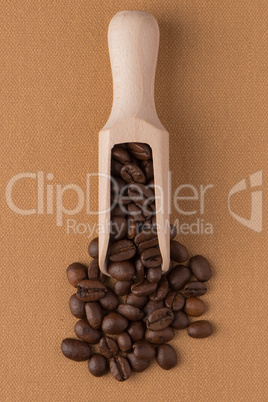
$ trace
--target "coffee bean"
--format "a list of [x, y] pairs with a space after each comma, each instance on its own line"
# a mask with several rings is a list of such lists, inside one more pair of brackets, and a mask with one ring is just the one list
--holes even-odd
[[110, 369], [112, 374], [116, 380], [120, 381], [124, 381], [130, 377], [131, 373], [131, 369], [127, 359], [125, 357], [118, 355], [120, 356], [113, 357], [110, 361]]
[[[162, 270], [160, 265], [159, 267], [151, 268], [147, 268], [146, 274], [146, 278], [148, 282], [153, 283], [157, 283], [157, 285], [160, 280], [162, 275]], [[155, 292], [154, 293], [155, 295]]]
[[155, 247], [151, 247], [153, 248], [149, 248], [142, 251], [141, 256], [141, 261], [144, 266], [148, 268], [154, 268], [160, 266], [162, 262], [162, 259], [161, 254], [159, 249]]
[[154, 292], [157, 288], [157, 284], [155, 283], [149, 283], [148, 281], [144, 280], [145, 281], [135, 283], [131, 286], [131, 290], [134, 295], [141, 296], [147, 296]]
[[152, 179], [154, 175], [153, 168], [153, 164], [152, 160], [145, 160], [141, 161], [141, 166], [143, 170], [145, 173], [147, 181], [151, 180]]
[[97, 258], [98, 256], [98, 238], [94, 238], [90, 243], [88, 247], [88, 251], [89, 255], [93, 258]]
[[170, 255], [173, 260], [179, 263], [181, 263], [187, 260], [188, 258], [188, 251], [185, 246], [178, 242], [174, 240], [171, 240], [170, 245]]
[[72, 286], [77, 287], [78, 283], [83, 280], [88, 278], [87, 273], [87, 267], [84, 265], [77, 262], [73, 263], [67, 267], [67, 277], [69, 282]]
[[131, 259], [135, 254], [136, 252], [136, 248], [132, 241], [127, 239], [123, 239], [125, 240], [120, 240], [111, 245], [109, 248], [108, 255], [109, 253], [109, 259], [114, 262], [120, 262]]
[[169, 285], [168, 280], [164, 277], [162, 277], [162, 278], [158, 284], [156, 291], [149, 296], [150, 300], [157, 300], [157, 301], [165, 299], [166, 295], [167, 296], [169, 289]]
[[186, 283], [190, 280], [191, 276], [191, 271], [186, 267], [182, 265], [177, 265], [179, 266], [174, 267], [168, 275], [168, 280], [170, 285], [173, 290], [179, 290], [183, 288]]
[[119, 300], [117, 296], [112, 289], [108, 287], [107, 290], [106, 294], [103, 298], [99, 300], [99, 303], [103, 309], [110, 311], [111, 311], [115, 310], [118, 306], [119, 302]]
[[125, 353], [131, 351], [132, 349], [132, 342], [130, 337], [128, 333], [127, 332], [123, 332], [117, 336], [117, 342], [119, 347], [121, 351]]
[[94, 327], [91, 327], [87, 320], [83, 319], [78, 321], [77, 321], [76, 325], [75, 323], [74, 331], [77, 337], [86, 342], [91, 343], [89, 344], [94, 344], [98, 343], [101, 337], [101, 331], [93, 328]]
[[148, 318], [151, 314], [154, 311], [160, 309], [164, 307], [164, 301], [162, 300], [149, 300], [147, 304], [145, 306], [143, 310], [145, 316], [143, 320], [145, 322], [146, 322]]
[[88, 279], [97, 280], [101, 282], [101, 283], [105, 283], [107, 280], [108, 278], [109, 277], [100, 271], [97, 258], [96, 258], [92, 260], [93, 261], [89, 264], [88, 271]]
[[163, 308], [153, 311], [146, 321], [146, 325], [148, 329], [155, 331], [161, 330], [167, 327], [171, 324], [174, 319], [174, 314], [171, 309], [167, 308], [168, 307], [163, 307]]
[[170, 240], [172, 240], [176, 237], [177, 233], [177, 230], [175, 226], [174, 225], [170, 225]]
[[127, 329], [127, 333], [128, 333], [133, 343], [144, 339], [145, 329], [145, 324], [141, 321], [131, 321]]
[[87, 360], [91, 357], [92, 353], [90, 345], [87, 343], [76, 339], [68, 338], [67, 338], [62, 341], [61, 348], [63, 355], [69, 359], [77, 361], [83, 361]]
[[78, 318], [82, 319], [86, 317], [85, 308], [85, 302], [82, 301], [77, 298], [76, 294], [74, 294], [70, 297], [69, 302], [69, 307], [72, 314], [73, 315]]
[[157, 245], [158, 245], [158, 241], [157, 232], [153, 230], [143, 230], [136, 235], [134, 239], [134, 242], [139, 249], [140, 250], [142, 250], [153, 247]]
[[196, 321], [190, 324], [187, 329], [188, 333], [188, 335], [194, 338], [203, 338], [207, 337], [211, 335], [213, 331], [213, 328], [210, 322], [206, 320], [198, 320], [200, 321]]
[[114, 159], [112, 159], [111, 162], [111, 175], [114, 176], [120, 176], [121, 169], [123, 165], [123, 164]]
[[140, 207], [144, 205], [148, 207], [148, 206], [154, 202], [155, 198], [153, 191], [147, 186], [143, 184], [139, 183], [133, 183], [129, 185], [127, 190], [129, 198], [137, 205]]
[[121, 176], [126, 183], [140, 183], [145, 184], [146, 180], [146, 178], [142, 170], [136, 165], [132, 163], [128, 163], [128, 164], [123, 165], [120, 172]]
[[128, 228], [127, 237], [132, 240], [133, 239], [135, 238], [137, 231], [137, 226], [135, 220], [133, 218], [129, 217], [128, 222]]
[[122, 261], [120, 262], [113, 262], [109, 264], [108, 268], [108, 272], [111, 276], [117, 280], [122, 281], [128, 281], [133, 279], [135, 273], [135, 269], [133, 263], [129, 261]]
[[128, 304], [120, 304], [118, 307], [118, 312], [127, 318], [132, 321], [137, 321], [141, 320], [144, 316], [144, 313], [138, 308], [132, 305]]
[[[147, 218], [148, 216], [145, 214], [144, 216], [143, 212], [140, 207], [133, 203], [131, 203], [127, 205], [128, 212], [135, 221], [136, 222], [144, 222]], [[149, 216], [150, 218], [150, 213]]]
[[189, 260], [189, 267], [196, 279], [203, 282], [208, 280], [211, 278], [212, 274], [210, 265], [206, 258], [205, 258], [200, 255], [196, 255]]
[[86, 303], [85, 308], [86, 316], [89, 323], [93, 328], [97, 329], [101, 328], [102, 321], [104, 316], [104, 312], [98, 302], [88, 302], [90, 303]]
[[147, 360], [152, 360], [155, 356], [155, 350], [153, 346], [148, 342], [143, 340], [144, 341], [138, 341], [133, 344], [133, 352], [136, 357], [140, 359]]
[[186, 283], [182, 291], [183, 295], [187, 297], [196, 297], [204, 295], [206, 293], [207, 289], [206, 285], [202, 282], [195, 281], [191, 281], [191, 282]]
[[131, 158], [130, 155], [127, 150], [122, 147], [118, 145], [115, 145], [112, 150], [112, 158], [117, 161], [121, 163], [122, 164], [130, 163], [131, 162]]
[[148, 368], [150, 364], [150, 360], [139, 359], [138, 356], [137, 358], [133, 352], [127, 354], [127, 358], [133, 371], [136, 372], [142, 372]]
[[95, 301], [100, 299], [105, 296], [107, 290], [106, 286], [101, 283], [101, 282], [93, 280], [83, 280], [78, 283], [77, 288], [77, 297], [78, 299], [86, 302], [91, 301]]
[[137, 307], [141, 309], [144, 307], [148, 300], [148, 297], [146, 296], [137, 296], [132, 293], [129, 293], [126, 299], [126, 303]]
[[172, 291], [171, 293], [170, 291], [165, 299], [165, 305], [169, 308], [170, 308], [175, 312], [176, 312], [183, 308], [185, 301], [184, 297], [177, 291]]
[[122, 239], [126, 236], [128, 228], [127, 220], [124, 217], [120, 216], [113, 216], [110, 223], [110, 239], [113, 241], [117, 240], [117, 241]]
[[145, 339], [149, 342], [155, 344], [162, 344], [168, 342], [173, 339], [175, 334], [173, 329], [171, 327], [167, 327], [159, 331], [154, 331], [147, 329], [145, 333]]
[[117, 344], [115, 340], [107, 336], [105, 336], [100, 339], [98, 347], [101, 354], [107, 358], [111, 358], [115, 356], [119, 353], [119, 349]]
[[114, 288], [113, 288], [116, 295], [121, 296], [122, 296], [126, 295], [130, 293], [131, 286], [133, 283], [133, 281], [131, 280], [127, 281], [116, 281], [115, 285], [114, 283]]
[[145, 272], [144, 267], [140, 259], [138, 257], [135, 262], [135, 277], [137, 282], [140, 282], [144, 280], [145, 278]]
[[113, 207], [111, 207], [111, 214], [112, 218], [114, 216], [121, 216], [126, 217], [128, 212], [128, 211], [124, 205], [116, 205]]
[[108, 363], [104, 356], [100, 355], [102, 354], [95, 353], [89, 360], [88, 363], [88, 368], [91, 374], [95, 376], [96, 377], [100, 377], [107, 373], [109, 369]]
[[190, 298], [192, 297], [188, 298], [187, 297], [184, 308], [185, 313], [191, 316], [197, 317], [202, 315], [205, 312], [206, 308], [206, 304], [201, 300], [197, 298]]
[[127, 318], [116, 312], [110, 312], [103, 318], [102, 325], [102, 330], [107, 333], [112, 335], [116, 335], [121, 333], [122, 332], [126, 329], [128, 325], [128, 321]]
[[179, 311], [175, 313], [173, 322], [171, 323], [171, 327], [175, 329], [180, 330], [185, 328], [189, 325], [189, 321], [187, 316], [183, 311]]
[[156, 360], [159, 365], [162, 369], [168, 370], [176, 366], [177, 364], [177, 355], [174, 349], [171, 345], [165, 344], [163, 344], [158, 346]]
[[146, 144], [140, 143], [134, 142], [136, 143], [128, 143], [127, 146], [128, 150], [136, 159], [141, 160], [146, 160], [151, 159], [152, 154], [151, 152], [151, 148]]

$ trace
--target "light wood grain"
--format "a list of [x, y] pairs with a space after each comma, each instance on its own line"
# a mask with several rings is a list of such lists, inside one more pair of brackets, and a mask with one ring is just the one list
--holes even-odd
[[99, 134], [99, 225], [100, 229], [99, 236], [99, 263], [101, 271], [107, 274], [107, 251], [109, 240], [110, 214], [110, 174], [111, 150], [115, 144], [127, 142], [140, 142], [149, 144], [152, 149], [154, 168], [156, 215], [156, 220], [158, 227], [158, 233], [159, 245], [162, 256], [162, 271], [166, 272], [169, 267], [170, 248], [169, 221], [169, 194], [168, 181], [169, 159], [169, 135], [162, 125], [157, 115], [154, 100], [154, 84], [159, 42], [159, 30], [157, 22], [151, 14], [141, 11], [123, 11], [116, 14], [110, 22], [108, 34], [109, 50], [113, 79], [113, 104], [110, 116], [106, 124]]

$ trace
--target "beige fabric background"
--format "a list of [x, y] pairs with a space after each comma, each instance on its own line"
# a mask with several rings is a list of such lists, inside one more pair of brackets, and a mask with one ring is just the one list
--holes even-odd
[[[258, 233], [240, 224], [228, 213], [227, 196], [232, 186], [244, 178], [249, 186], [249, 174], [262, 170], [265, 185], [267, 162], [267, 137], [265, 112], [266, 20], [266, 1], [200, 0], [155, 1], [23, 0], [5, 0], [0, 5], [0, 97], [1, 150], [0, 211], [1, 234], [0, 248], [1, 262], [1, 350], [0, 401], [11, 401], [264, 401], [267, 367], [265, 294], [267, 290], [266, 222], [263, 215], [263, 231]], [[5, 190], [10, 179], [18, 173], [43, 171], [55, 175], [51, 181], [45, 179], [45, 193], [48, 185], [52, 183], [55, 195], [56, 185], [78, 184], [85, 192], [87, 172], [97, 172], [98, 133], [108, 118], [112, 101], [112, 83], [106, 37], [109, 21], [116, 12], [125, 9], [139, 9], [152, 12], [159, 22], [161, 37], [156, 83], [156, 105], [161, 121], [170, 133], [170, 162], [172, 174], [172, 192], [181, 184], [189, 183], [195, 186], [214, 184], [205, 196], [205, 213], [201, 216], [197, 201], [179, 205], [188, 210], [197, 209], [197, 215], [181, 216], [173, 208], [172, 219], [191, 224], [198, 218], [213, 224], [214, 233], [210, 235], [193, 234], [177, 236], [189, 249], [191, 254], [203, 253], [214, 267], [208, 293], [202, 298], [208, 303], [208, 310], [204, 317], [214, 323], [215, 331], [212, 337], [202, 340], [190, 339], [185, 331], [178, 332], [172, 343], [179, 355], [179, 366], [169, 372], [162, 371], [154, 362], [145, 373], [133, 375], [126, 383], [118, 383], [109, 375], [98, 380], [89, 374], [86, 364], [69, 361], [60, 354], [60, 342], [65, 337], [72, 336], [75, 319], [68, 311], [68, 300], [73, 291], [66, 279], [65, 268], [73, 261], [90, 262], [87, 254], [88, 234], [67, 234], [66, 221], [70, 218], [93, 225], [98, 218], [87, 214], [85, 208], [73, 217], [63, 216], [63, 227], [56, 226], [55, 204], [53, 213], [24, 216], [14, 213], [5, 201]], [[37, 198], [36, 181], [28, 179], [17, 183], [13, 192], [13, 201], [22, 208], [34, 208]], [[232, 209], [239, 215], [250, 218], [250, 190], [233, 196]], [[70, 192], [63, 197], [66, 209], [76, 206], [76, 196]], [[91, 207], [97, 209], [97, 181], [91, 187]], [[268, 208], [264, 197], [263, 211]]]

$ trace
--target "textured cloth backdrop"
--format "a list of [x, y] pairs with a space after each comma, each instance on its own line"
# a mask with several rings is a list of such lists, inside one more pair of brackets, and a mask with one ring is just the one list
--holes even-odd
[[[0, 182], [1, 224], [1, 352], [0, 401], [7, 401], [229, 401], [264, 401], [267, 364], [265, 339], [267, 331], [265, 301], [267, 289], [266, 223], [261, 214], [261, 178], [267, 168], [267, 151], [265, 107], [266, 22], [267, 6], [264, 0], [246, 1], [220, 0], [132, 1], [15, 0], [2, 2], [0, 9], [0, 70], [1, 178]], [[109, 21], [116, 12], [125, 9], [138, 9], [151, 12], [160, 24], [160, 48], [156, 79], [156, 107], [162, 123], [170, 133], [170, 164], [172, 175], [172, 194], [182, 183], [193, 186], [181, 190], [180, 195], [189, 195], [197, 199], [179, 202], [180, 214], [173, 206], [172, 217], [180, 226], [179, 240], [188, 247], [191, 255], [201, 253], [209, 259], [214, 270], [207, 294], [202, 298], [209, 306], [204, 318], [212, 321], [215, 329], [213, 336], [203, 340], [190, 339], [185, 331], [178, 331], [172, 343], [179, 355], [179, 366], [169, 372], [160, 369], [155, 362], [143, 374], [134, 374], [126, 383], [118, 383], [109, 375], [99, 379], [89, 375], [86, 362], [76, 363], [63, 358], [60, 349], [61, 339], [72, 335], [75, 318], [69, 313], [68, 302], [73, 290], [67, 282], [65, 268], [75, 260], [88, 263], [87, 246], [90, 238], [95, 237], [83, 223], [89, 224], [92, 230], [97, 222], [97, 216], [88, 214], [85, 206], [73, 216], [63, 214], [62, 227], [60, 213], [56, 214], [56, 197], [65, 185], [74, 184], [81, 187], [77, 196], [73, 190], [63, 195], [64, 208], [75, 208], [78, 197], [86, 196], [87, 173], [97, 172], [98, 132], [104, 125], [110, 112], [112, 101], [112, 83], [107, 44], [107, 32]], [[90, 210], [97, 210], [97, 180], [91, 179], [89, 192]], [[244, 179], [233, 196], [228, 210], [228, 195], [233, 186]], [[15, 208], [34, 209], [30, 215], [20, 215]], [[201, 233], [202, 226], [213, 228], [213, 233]], [[29, 176], [18, 176], [10, 196], [13, 177], [21, 173]], [[202, 186], [208, 185], [202, 204]], [[249, 224], [238, 217], [250, 220], [251, 209], [255, 211]], [[187, 216], [181, 210], [193, 212]], [[261, 217], [264, 228], [260, 232]]]

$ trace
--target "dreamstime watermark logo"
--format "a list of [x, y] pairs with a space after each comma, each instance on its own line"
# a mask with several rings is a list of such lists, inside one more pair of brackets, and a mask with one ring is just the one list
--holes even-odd
[[[91, 209], [90, 199], [92, 180], [98, 178], [99, 173], [86, 173], [84, 188], [74, 182], [65, 185], [53, 183], [54, 173], [37, 172], [24, 172], [14, 175], [6, 185], [5, 194], [6, 203], [10, 210], [16, 214], [25, 216], [38, 215], [55, 215], [56, 226], [62, 227], [65, 223], [67, 233], [86, 235], [90, 238], [95, 233], [97, 234], [104, 230], [98, 223], [91, 224], [84, 222], [79, 222], [76, 217], [81, 211], [89, 215], [98, 215], [108, 211], [95, 211]], [[206, 200], [214, 189], [214, 184], [195, 186], [188, 184], [182, 184], [173, 191], [173, 197], [169, 188], [170, 199], [169, 214], [173, 207], [179, 217], [173, 223], [177, 229], [178, 234], [213, 234], [214, 230], [213, 224], [205, 219]], [[250, 175], [250, 187], [254, 189], [251, 193], [251, 216], [249, 220], [233, 212], [231, 208], [231, 200], [232, 196], [247, 189], [245, 178], [234, 185], [227, 196], [227, 205], [230, 215], [241, 224], [256, 232], [262, 232], [262, 191], [254, 188], [262, 185], [262, 170]], [[149, 218], [162, 210], [163, 202], [163, 190], [158, 186], [150, 191], [146, 196], [137, 184], [132, 186], [132, 199], [142, 213]], [[126, 199], [128, 195], [126, 187], [122, 187], [117, 180], [108, 176], [102, 175], [108, 180], [112, 190], [111, 205], [111, 211], [118, 204], [123, 211], [128, 212]], [[34, 186], [34, 193], [24, 192], [28, 202], [32, 203], [31, 208], [25, 209], [15, 201], [14, 190], [18, 185], [22, 189], [28, 179]], [[66, 197], [71, 193], [77, 199], [74, 208], [66, 208]], [[154, 210], [152, 203], [158, 196], [158, 210]], [[169, 182], [171, 188], [171, 172]], [[152, 191], [156, 190], [154, 197]], [[115, 227], [115, 232], [120, 229]]]

